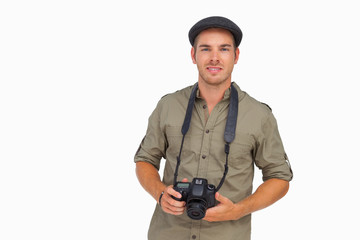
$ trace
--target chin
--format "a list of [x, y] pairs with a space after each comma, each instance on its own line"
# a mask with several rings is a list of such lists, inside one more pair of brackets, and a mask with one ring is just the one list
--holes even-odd
[[207, 79], [203, 81], [205, 82], [205, 83], [209, 85], [216, 86], [221, 85], [227, 82], [227, 80], [219, 79]]

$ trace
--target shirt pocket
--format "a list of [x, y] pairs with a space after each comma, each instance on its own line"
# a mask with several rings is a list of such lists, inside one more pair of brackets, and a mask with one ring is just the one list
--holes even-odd
[[[179, 153], [183, 136], [181, 132], [181, 126], [166, 126], [165, 129], [165, 133], [167, 141], [168, 146], [167, 147], [167, 152], [172, 155], [176, 155], [176, 157]], [[184, 141], [182, 151], [182, 158], [189, 155], [199, 154], [202, 138], [202, 134], [190, 129], [186, 135]]]
[[251, 137], [245, 134], [237, 133], [236, 136], [235, 141], [230, 144], [229, 165], [234, 168], [239, 169], [246, 167], [248, 167], [253, 164], [253, 141]]
[[[182, 135], [180, 126], [166, 126], [165, 130], [165, 134], [167, 142], [168, 147], [167, 148], [167, 152], [174, 154], [179, 152], [183, 135]], [[184, 143], [185, 145], [185, 142]]]

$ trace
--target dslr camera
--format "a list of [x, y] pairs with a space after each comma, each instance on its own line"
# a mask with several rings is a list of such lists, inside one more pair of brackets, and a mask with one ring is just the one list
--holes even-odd
[[187, 215], [192, 219], [198, 220], [202, 219], [205, 215], [207, 209], [215, 206], [215, 198], [216, 188], [213, 184], [208, 184], [207, 179], [199, 178], [194, 178], [191, 183], [189, 182], [176, 182], [173, 188], [183, 196], [181, 198], [177, 198], [172, 196], [175, 200], [182, 201], [186, 202]]

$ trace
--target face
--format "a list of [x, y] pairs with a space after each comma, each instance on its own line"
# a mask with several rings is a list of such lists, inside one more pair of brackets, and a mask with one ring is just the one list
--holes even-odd
[[239, 55], [239, 49], [235, 47], [232, 34], [228, 30], [217, 28], [211, 28], [203, 31], [198, 35], [194, 46], [191, 51], [192, 60], [195, 65], [196, 63], [199, 73], [199, 82], [209, 85], [217, 86], [218, 85], [231, 83], [231, 75], [234, 65], [237, 63]]

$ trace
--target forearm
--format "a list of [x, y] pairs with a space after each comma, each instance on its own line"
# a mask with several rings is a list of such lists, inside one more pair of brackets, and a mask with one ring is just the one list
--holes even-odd
[[285, 196], [289, 188], [289, 182], [284, 180], [278, 179], [270, 179], [265, 182], [259, 186], [257, 190], [252, 195], [236, 204], [234, 205], [237, 209], [238, 216], [237, 217], [238, 219], [249, 214], [267, 207], [271, 205], [280, 199]]
[[161, 193], [165, 188], [166, 187], [161, 181], [160, 176], [157, 170], [154, 166], [149, 163], [145, 162], [137, 162], [136, 165], [136, 173], [139, 181], [143, 188], [144, 188], [157, 202]]

